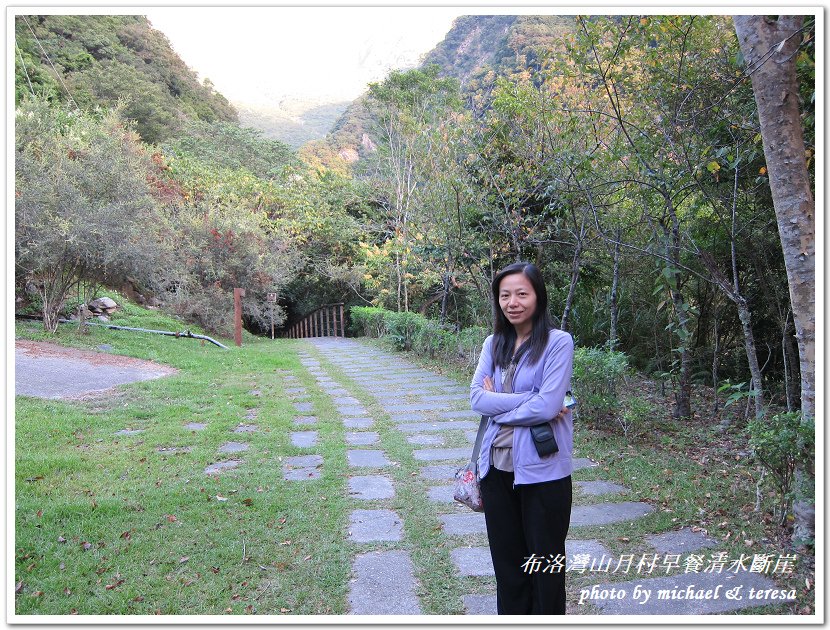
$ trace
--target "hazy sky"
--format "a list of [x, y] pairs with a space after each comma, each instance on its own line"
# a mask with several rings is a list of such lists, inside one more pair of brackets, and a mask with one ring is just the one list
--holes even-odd
[[443, 39], [456, 16], [464, 13], [464, 9], [456, 7], [373, 7], [148, 7], [143, 11], [153, 26], [165, 34], [178, 54], [202, 78], [209, 78], [219, 92], [233, 102], [256, 106], [276, 106], [282, 98], [294, 96], [332, 101], [352, 100], [365, 91], [368, 82], [383, 79], [390, 69], [414, 67], [422, 56]]

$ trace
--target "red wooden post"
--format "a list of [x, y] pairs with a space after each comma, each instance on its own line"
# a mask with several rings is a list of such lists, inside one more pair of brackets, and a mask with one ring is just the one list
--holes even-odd
[[236, 344], [239, 348], [242, 344], [242, 309], [241, 298], [245, 296], [245, 290], [242, 288], [234, 288], [234, 310], [235, 332], [234, 336]]
[[344, 338], [346, 337], [345, 330], [344, 308], [344, 304], [340, 304], [339, 309], [340, 307], [340, 316], [341, 330], [341, 334]]

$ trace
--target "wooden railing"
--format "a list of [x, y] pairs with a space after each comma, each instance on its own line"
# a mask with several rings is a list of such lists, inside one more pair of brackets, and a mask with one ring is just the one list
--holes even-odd
[[324, 337], [326, 336], [345, 337], [345, 326], [344, 303], [324, 305], [311, 312], [289, 328], [287, 336], [291, 338]]

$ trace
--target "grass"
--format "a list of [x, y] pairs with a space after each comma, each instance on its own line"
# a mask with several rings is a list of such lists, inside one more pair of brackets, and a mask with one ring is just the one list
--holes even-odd
[[[346, 611], [352, 556], [374, 549], [408, 549], [413, 560], [422, 608], [426, 614], [461, 614], [464, 594], [494, 592], [494, 578], [458, 578], [449, 552], [456, 546], [486, 546], [485, 535], [450, 540], [441, 531], [440, 513], [467, 512], [463, 508], [428, 502], [426, 489], [435, 483], [418, 475], [423, 462], [414, 459], [412, 446], [370, 394], [303, 341], [260, 339], [245, 335], [243, 348], [225, 351], [200, 341], [93, 328], [85, 335], [66, 324], [53, 336], [44, 334], [36, 324], [22, 323], [16, 329], [17, 338], [40, 339], [90, 350], [109, 343], [114, 353], [159, 361], [180, 369], [174, 376], [120, 387], [116, 393], [72, 403], [17, 397], [15, 433], [15, 574], [17, 614], [270, 614], [343, 615]], [[626, 439], [614, 425], [576, 422], [577, 456], [589, 456], [601, 465], [575, 473], [575, 480], [604, 479], [630, 487], [629, 493], [600, 500], [646, 501], [654, 512], [629, 524], [571, 530], [571, 539], [597, 538], [613, 553], [653, 553], [644, 536], [687, 527], [700, 527], [720, 542], [715, 549], [736, 557], [741, 553], [788, 552], [786, 533], [776, 526], [769, 510], [773, 498], [765, 496], [762, 510], [755, 513], [755, 467], [743, 456], [744, 440], [737, 425], [725, 434], [716, 433], [717, 418], [690, 425], [663, 417], [650, 419]], [[335, 380], [361, 401], [374, 419], [386, 456], [397, 464], [386, 471], [397, 489], [392, 499], [364, 502], [358, 507], [395, 509], [404, 522], [404, 540], [396, 543], [356, 544], [348, 541], [349, 512], [356, 507], [347, 490], [348, 476], [369, 471], [348, 468], [343, 428], [331, 398], [299, 362], [298, 351], [313, 354]], [[304, 385], [319, 421], [319, 452], [325, 460], [320, 479], [298, 482], [282, 480], [283, 458], [308, 452], [289, 443], [295, 412], [283, 389]], [[809, 614], [814, 607], [812, 558], [799, 558], [794, 575], [775, 577], [782, 587], [798, 589], [797, 603], [746, 610], [738, 614]], [[113, 324], [172, 330], [187, 327], [156, 312], [129, 305]], [[575, 605], [580, 589], [593, 583], [631, 579], [632, 575], [569, 575], [569, 614], [592, 614], [595, 608]], [[407, 360], [416, 361], [466, 384], [470, 370], [436, 364], [408, 355]], [[234, 470], [208, 477], [202, 470], [211, 463], [236, 457], [246, 462]], [[248, 452], [222, 456], [217, 449], [227, 441], [249, 442]], [[257, 424], [260, 431], [237, 436], [230, 431], [242, 421]], [[470, 446], [461, 434], [446, 439], [445, 447]], [[194, 433], [183, 426], [189, 422], [205, 422], [208, 428]], [[142, 429], [136, 436], [115, 435], [123, 428]], [[576, 493], [575, 505], [598, 500]], [[169, 447], [190, 448], [188, 452], [158, 452]], [[288, 385], [282, 375], [295, 374], [297, 381]], [[258, 411], [255, 420], [244, 419], [251, 409]]]
[[[242, 349], [223, 350], [197, 341], [92, 328], [89, 335], [79, 335], [74, 326], [64, 325], [53, 337], [28, 324], [17, 326], [17, 338], [42, 339], [91, 350], [108, 343], [115, 353], [155, 360], [179, 368], [177, 375], [118, 388], [119, 394], [73, 403], [18, 397], [16, 401], [15, 464], [15, 553], [16, 613], [21, 614], [243, 614], [247, 613], [344, 614], [350, 566], [349, 552], [342, 544], [347, 513], [342, 426], [320, 423], [320, 452], [326, 461], [321, 479], [297, 485], [282, 480], [282, 458], [302, 452], [288, 442], [294, 412], [277, 369], [295, 373], [307, 388], [320, 418], [334, 417], [329, 400], [300, 365], [294, 352], [300, 342], [246, 338]], [[137, 307], [130, 307], [131, 324], [177, 331], [181, 324], [154, 313], [152, 326], [136, 317]], [[240, 457], [246, 464], [217, 476], [206, 476], [202, 470], [213, 462]], [[248, 441], [249, 451], [237, 455], [220, 455], [217, 449], [227, 441]], [[258, 424], [259, 432], [236, 436], [230, 431], [242, 421]], [[194, 433], [182, 426], [188, 422], [207, 422], [206, 430]], [[159, 453], [161, 447], [191, 447], [189, 452]], [[133, 437], [114, 435], [123, 428], [144, 430]], [[245, 421], [247, 410], [258, 409], [257, 420]]]

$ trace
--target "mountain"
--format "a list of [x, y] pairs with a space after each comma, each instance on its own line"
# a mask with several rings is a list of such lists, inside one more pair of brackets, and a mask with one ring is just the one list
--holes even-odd
[[350, 104], [349, 101], [331, 103], [333, 102], [295, 99], [286, 98], [280, 101], [275, 108], [253, 107], [238, 103], [233, 103], [239, 114], [240, 125], [260, 131], [264, 137], [281, 141], [296, 149], [310, 141], [324, 137], [331, 128], [332, 122], [338, 119]]
[[51, 101], [72, 102], [85, 110], [99, 106], [111, 107], [122, 101], [125, 116], [137, 121], [137, 130], [145, 142], [157, 143], [171, 138], [186, 120], [238, 122], [237, 112], [227, 99], [216, 91], [209, 81], [200, 82], [195, 74], [174, 51], [164, 34], [152, 28], [145, 17], [137, 15], [17, 15], [15, 19], [15, 89], [16, 103], [30, 93]]
[[[535, 73], [541, 70], [545, 56], [561, 45], [562, 38], [574, 30], [574, 18], [569, 16], [543, 15], [468, 15], [457, 18], [442, 42], [424, 56], [421, 67], [434, 64], [439, 66], [439, 75], [458, 79], [469, 104], [477, 109], [487, 109], [489, 92], [497, 77], [508, 77], [521, 73]], [[347, 107], [324, 140], [310, 143], [301, 151], [306, 159], [334, 169], [342, 170], [374, 150], [378, 139], [372, 137], [370, 116], [365, 106], [365, 97], [360, 97]]]

